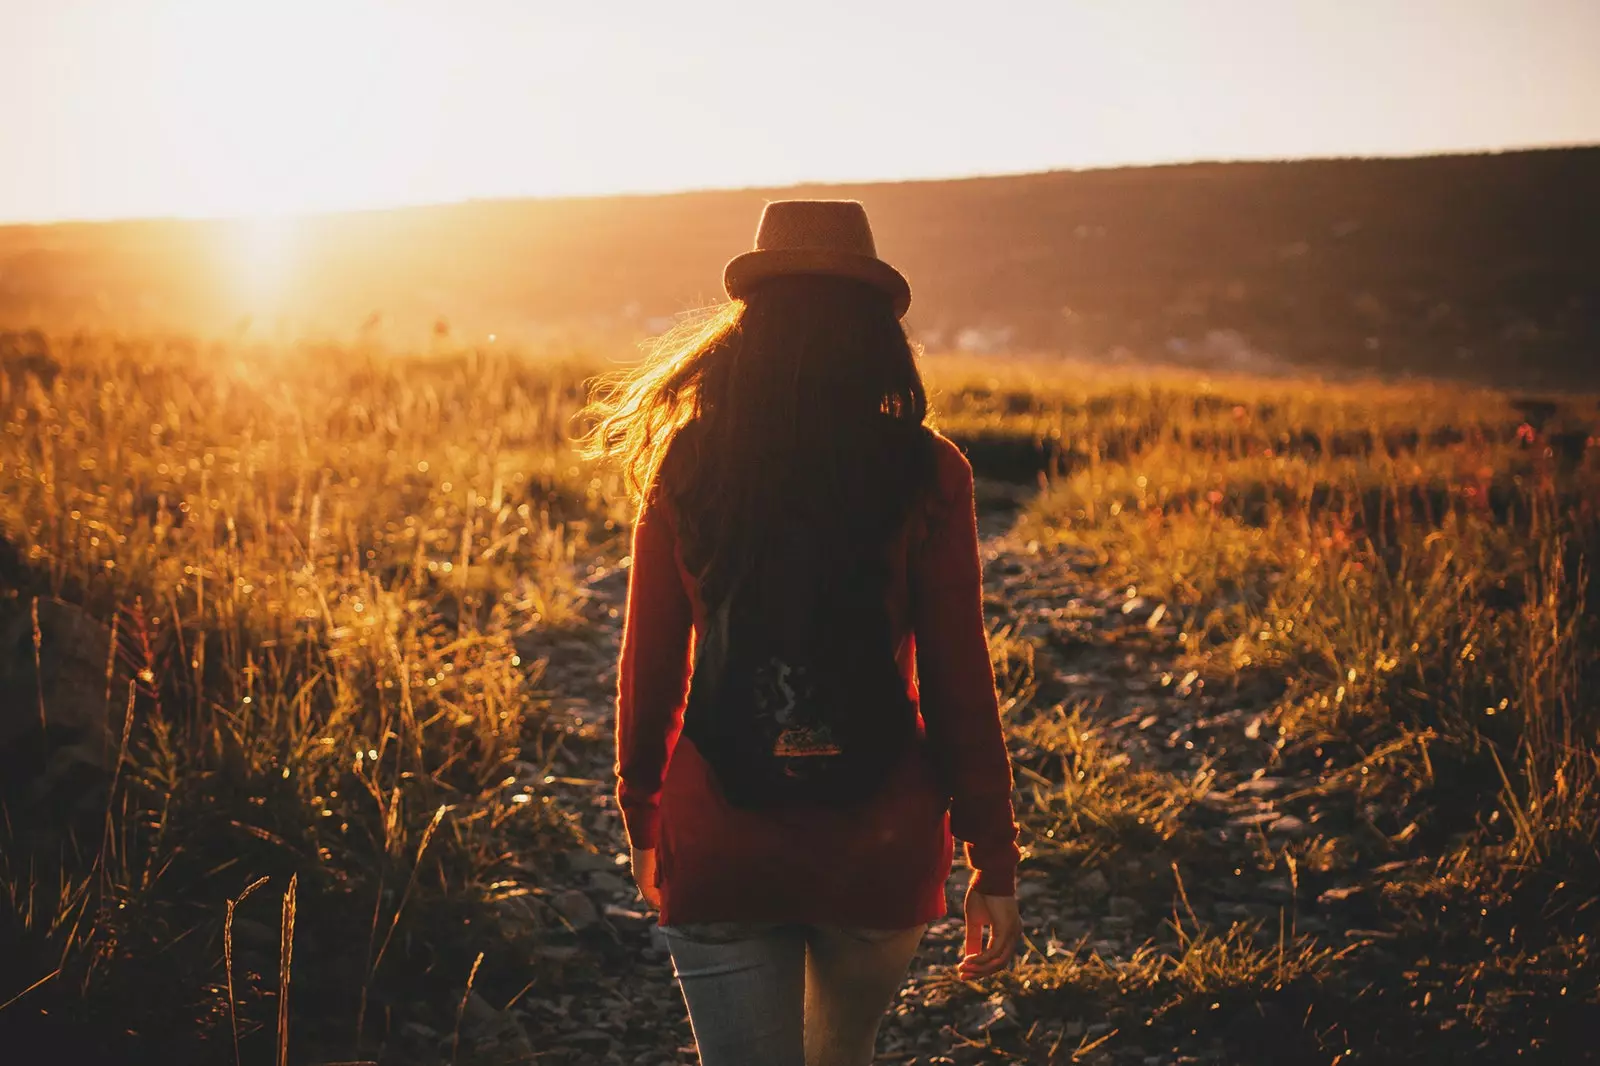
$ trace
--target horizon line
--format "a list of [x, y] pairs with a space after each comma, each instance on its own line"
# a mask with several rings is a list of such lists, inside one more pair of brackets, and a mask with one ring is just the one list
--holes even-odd
[[621, 189], [599, 192], [495, 193], [436, 200], [400, 201], [359, 206], [308, 208], [303, 210], [184, 214], [180, 213], [76, 216], [38, 219], [0, 217], [0, 230], [149, 223], [227, 223], [271, 218], [293, 220], [497, 204], [661, 198], [696, 195], [778, 191], [789, 189], [913, 185], [1202, 166], [1275, 165], [1327, 162], [1395, 162], [1591, 150], [1600, 150], [1599, 140], [1521, 144], [1508, 146], [1393, 153], [1361, 153], [1295, 156], [1200, 157], [1010, 171], [976, 171], [964, 173], [883, 178], [804, 179], [776, 184], [717, 185]]

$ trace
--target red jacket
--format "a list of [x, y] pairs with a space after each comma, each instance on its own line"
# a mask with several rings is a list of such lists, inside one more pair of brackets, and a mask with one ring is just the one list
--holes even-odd
[[1011, 895], [1019, 855], [1011, 799], [1012, 777], [999, 717], [982, 609], [981, 569], [970, 464], [952, 442], [937, 436], [937, 492], [895, 543], [889, 608], [899, 639], [900, 667], [919, 709], [918, 742], [864, 807], [847, 811], [812, 808], [758, 812], [729, 806], [710, 768], [680, 731], [691, 673], [693, 633], [704, 625], [706, 610], [679, 550], [672, 510], [663, 493], [651, 493], [634, 527], [627, 614], [620, 660], [617, 724], [617, 798], [634, 848], [657, 848], [663, 924], [714, 921], [799, 921], [898, 929], [937, 919], [947, 911], [944, 889], [952, 861], [952, 835], [963, 840], [981, 892]]

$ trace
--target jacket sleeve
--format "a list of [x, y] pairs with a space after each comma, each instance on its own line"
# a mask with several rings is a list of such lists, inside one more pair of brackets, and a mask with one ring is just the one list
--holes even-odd
[[971, 467], [954, 445], [940, 438], [938, 496], [926, 537], [911, 553], [911, 596], [921, 709], [933, 758], [950, 794], [951, 833], [966, 844], [967, 863], [976, 872], [979, 891], [992, 895], [1012, 895], [1019, 856], [1011, 796], [1013, 779], [1001, 723], [982, 607], [982, 578]]
[[640, 850], [656, 846], [660, 796], [667, 764], [681, 728], [691, 669], [692, 607], [678, 570], [675, 534], [667, 506], [653, 489], [648, 495], [634, 526], [625, 623], [619, 664], [616, 727], [617, 798], [630, 844]]

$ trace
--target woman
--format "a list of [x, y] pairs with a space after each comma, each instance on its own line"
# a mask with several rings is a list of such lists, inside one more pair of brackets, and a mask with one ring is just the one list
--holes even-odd
[[906, 279], [877, 256], [862, 205], [849, 201], [785, 201], [766, 206], [753, 250], [726, 265], [728, 304], [693, 333], [664, 344], [602, 404], [593, 451], [621, 461], [640, 497], [619, 674], [617, 789], [640, 893], [659, 912], [704, 1064], [868, 1064], [880, 1022], [930, 921], [943, 915], [954, 837], [962, 839], [974, 874], [965, 898], [964, 978], [984, 977], [1006, 967], [1020, 938], [1011, 780], [986, 642], [971, 468], [956, 447], [924, 426], [928, 406], [913, 351], [900, 323], [911, 298]]

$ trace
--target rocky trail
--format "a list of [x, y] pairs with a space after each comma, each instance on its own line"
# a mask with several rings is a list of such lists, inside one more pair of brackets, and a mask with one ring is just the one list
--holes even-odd
[[[1215, 693], [1176, 663], [1176, 628], [1165, 606], [1096, 582], [1092, 561], [1022, 542], [1012, 528], [1015, 509], [1001, 506], [981, 516], [990, 630], [1032, 663], [1018, 678], [1002, 671], [1020, 793], [1046, 791], [1066, 772], [1060, 761], [1019, 742], [1018, 726], [1079, 707], [1115, 773], [1182, 786], [1170, 809], [1128, 814], [1127, 826], [1103, 828], [1111, 843], [1086, 854], [1081, 848], [1056, 854], [1028, 836], [1018, 890], [1025, 926], [1024, 963], [1099, 956], [1114, 972], [1152, 944], [1174, 943], [1178, 928], [1254, 923], [1274, 935], [1311, 934], [1336, 949], [1360, 938], [1360, 885], [1323, 883], [1288, 859], [1284, 845], [1327, 830], [1309, 769], [1298, 780], [1272, 769], [1277, 742], [1263, 728], [1261, 710], [1271, 693]], [[622, 826], [612, 800], [612, 701], [627, 572], [616, 558], [595, 558], [584, 581], [588, 629], [557, 636], [533, 633], [519, 649], [528, 661], [546, 660], [540, 689], [549, 700], [556, 739], [546, 766], [525, 765], [579, 817], [596, 851], [567, 853], [531, 896], [509, 901], [539, 932], [544, 976], [507, 1004], [474, 993], [465, 1001], [457, 1059], [464, 1063], [674, 1064], [695, 1062], [691, 1032], [664, 943], [629, 879]], [[964, 984], [952, 972], [962, 942], [958, 908], [968, 873], [958, 864], [948, 885], [950, 916], [932, 925], [879, 1039], [879, 1061], [912, 1064], [1006, 1061], [1134, 1063], [1222, 1062], [1225, 1045], [1215, 1037], [1157, 1022], [1132, 1039], [1088, 1000], [1078, 1006], [995, 990], [996, 982]], [[1220, 1019], [1219, 1032], [1249, 1024], [1272, 1040], [1275, 1026], [1252, 1018]], [[1161, 821], [1181, 824], [1183, 846], [1174, 845]], [[419, 1045], [438, 1041], [437, 1033], [412, 1033]]]

